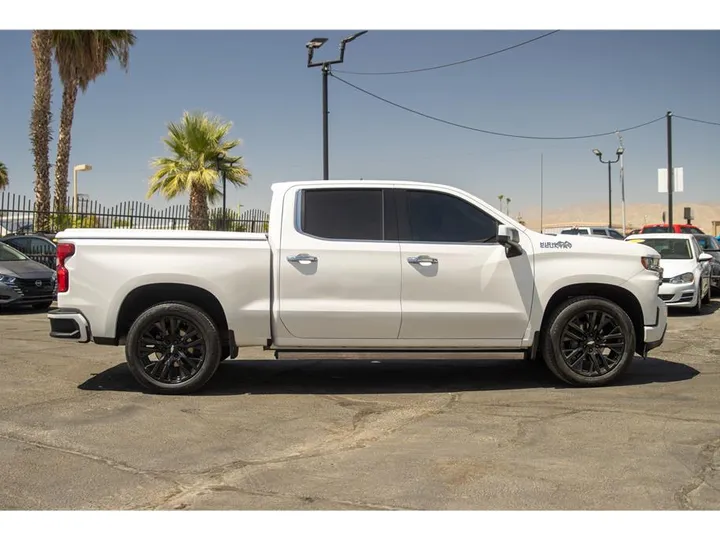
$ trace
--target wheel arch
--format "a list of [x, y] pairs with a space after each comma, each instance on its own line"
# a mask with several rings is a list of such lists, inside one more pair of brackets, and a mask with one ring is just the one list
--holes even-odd
[[120, 305], [116, 322], [115, 333], [115, 341], [120, 344], [124, 342], [132, 324], [142, 312], [155, 305], [165, 302], [178, 302], [191, 304], [204, 311], [215, 323], [222, 334], [220, 339], [224, 344], [231, 337], [225, 312], [220, 302], [214, 294], [199, 286], [175, 283], [155, 283], [138, 286], [127, 294]]
[[644, 318], [641, 304], [635, 295], [627, 289], [616, 285], [601, 283], [583, 283], [568, 285], [560, 288], [552, 294], [545, 307], [541, 324], [542, 333], [544, 334], [550, 317], [560, 304], [571, 298], [582, 296], [596, 296], [611, 301], [616, 304], [627, 313], [631, 320], [636, 334], [636, 353], [642, 354], [644, 347]]

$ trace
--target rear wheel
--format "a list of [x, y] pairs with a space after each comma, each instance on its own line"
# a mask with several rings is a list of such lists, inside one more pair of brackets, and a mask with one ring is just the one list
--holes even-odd
[[156, 393], [173, 394], [186, 394], [199, 390], [214, 375], [221, 359], [222, 350], [219, 331], [213, 320], [203, 311], [192, 305], [180, 303], [162, 303], [149, 308], [138, 317], [129, 330], [125, 349], [128, 366], [135, 379], [143, 386]]
[[631, 320], [625, 311], [616, 304], [604, 298], [584, 296], [570, 299], [559, 306], [548, 321], [542, 347], [543, 356], [548, 367], [556, 377], [569, 384], [576, 386], [601, 386], [611, 383], [627, 369], [634, 358], [636, 342], [635, 331]]

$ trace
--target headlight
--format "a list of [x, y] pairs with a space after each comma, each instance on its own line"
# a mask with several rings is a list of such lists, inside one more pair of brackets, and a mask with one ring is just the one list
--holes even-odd
[[2, 283], [11, 284], [15, 282], [16, 278], [15, 276], [10, 276], [2, 274], [0, 274], [0, 283]]
[[657, 272], [661, 272], [660, 262], [660, 258], [655, 256], [641, 256], [641, 262], [644, 268], [653, 271]]
[[692, 283], [694, 280], [694, 274], [689, 272], [674, 277], [669, 280], [669, 283], [675, 284], [688, 283]]

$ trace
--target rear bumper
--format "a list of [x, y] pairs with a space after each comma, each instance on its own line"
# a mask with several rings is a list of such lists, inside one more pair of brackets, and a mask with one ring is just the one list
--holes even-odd
[[82, 343], [86, 343], [90, 341], [91, 337], [91, 333], [89, 324], [83, 313], [76, 309], [60, 308], [48, 311], [48, 317], [51, 329], [50, 333], [50, 337], [61, 339], [70, 339]]

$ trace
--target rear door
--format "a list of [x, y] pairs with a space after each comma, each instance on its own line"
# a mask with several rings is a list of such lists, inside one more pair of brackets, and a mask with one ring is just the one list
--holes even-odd
[[528, 326], [534, 290], [531, 243], [521, 232], [522, 255], [508, 257], [504, 246], [496, 240], [498, 223], [496, 219], [471, 202], [454, 194], [428, 190], [397, 190], [398, 223], [401, 253], [402, 277], [402, 322], [400, 339], [417, 340], [452, 340], [452, 346], [461, 346], [460, 340], [472, 340], [480, 343], [519, 344]]
[[401, 288], [400, 250], [397, 238], [397, 223], [393, 201], [387, 197], [385, 189], [369, 187], [311, 187], [288, 192], [282, 211], [293, 213], [291, 218], [284, 215], [278, 260], [274, 263], [279, 270], [278, 301], [279, 319], [290, 335], [311, 345], [341, 345], [352, 340], [397, 339], [400, 327], [401, 313], [400, 293]]

